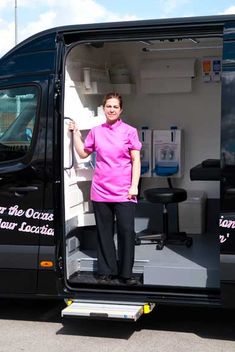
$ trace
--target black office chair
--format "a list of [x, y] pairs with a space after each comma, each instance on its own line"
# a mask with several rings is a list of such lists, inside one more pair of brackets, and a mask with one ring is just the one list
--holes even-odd
[[[141, 240], [149, 240], [152, 242], [157, 243], [156, 249], [160, 250], [164, 247], [165, 243], [174, 244], [186, 245], [186, 247], [190, 247], [192, 244], [192, 238], [188, 236], [185, 232], [180, 232], [178, 231], [174, 233], [170, 233], [168, 230], [168, 204], [173, 203], [178, 203], [183, 201], [187, 199], [187, 194], [186, 190], [178, 188], [173, 188], [171, 184], [170, 180], [168, 178], [169, 188], [157, 188], [147, 189], [143, 192], [146, 200], [152, 203], [157, 203], [162, 204], [163, 208], [163, 229], [162, 233], [156, 233], [148, 235], [137, 235], [136, 240], [136, 245], [141, 244]], [[178, 208], [177, 211], [177, 228], [179, 227], [178, 222]]]

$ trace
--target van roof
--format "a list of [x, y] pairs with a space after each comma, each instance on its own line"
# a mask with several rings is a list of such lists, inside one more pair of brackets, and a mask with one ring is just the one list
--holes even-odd
[[[74, 43], [91, 42], [99, 44], [100, 42], [109, 41], [143, 40], [156, 39], [160, 40], [176, 38], [189, 38], [198, 37], [199, 33], [201, 37], [222, 37], [224, 32], [224, 25], [231, 23], [235, 23], [235, 15], [221, 15], [219, 16], [185, 17], [181, 18], [159, 19], [131, 21], [113, 22], [73, 25], [62, 26], [49, 29], [38, 33], [28, 38], [17, 45], [13, 48], [0, 59], [0, 75], [2, 79], [15, 78], [18, 76], [24, 76], [37, 73], [40, 74], [53, 73], [57, 72], [57, 68], [61, 57], [58, 53], [59, 47], [57, 43], [60, 42], [68, 46]], [[234, 35], [229, 30], [229, 34]]]
[[[17, 45], [6, 54], [7, 55], [20, 48], [35, 40], [52, 35], [54, 37], [57, 35], [63, 34], [64, 36], [69, 35], [76, 32], [86, 32], [103, 31], [101, 30], [108, 31], [124, 29], [126, 30], [131, 29], [136, 29], [137, 30], [144, 27], [146, 30], [153, 28], [158, 29], [175, 28], [180, 26], [181, 29], [188, 27], [200, 29], [203, 29], [203, 27], [209, 27], [212, 29], [220, 28], [224, 26], [224, 24], [231, 21], [235, 21], [235, 15], [220, 15], [216, 16], [210, 16], [190, 17], [159, 19], [142, 20], [134, 21], [109, 22], [101, 23], [80, 24], [72, 25], [60, 26], [48, 29], [31, 36], [23, 41]], [[6, 56], [4, 54], [3, 58]]]

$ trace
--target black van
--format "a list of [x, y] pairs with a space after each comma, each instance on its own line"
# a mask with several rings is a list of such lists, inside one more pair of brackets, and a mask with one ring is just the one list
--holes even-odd
[[[148, 312], [154, 304], [172, 304], [234, 307], [235, 281], [235, 108], [234, 100], [235, 80], [235, 16], [215, 16], [66, 26], [50, 29], [35, 35], [19, 44], [0, 59], [0, 295], [7, 297], [53, 297], [84, 304], [84, 315], [94, 313], [94, 308], [87, 308], [90, 303], [121, 306], [124, 302], [129, 308], [140, 304], [141, 308], [138, 312]], [[69, 119], [77, 120], [84, 137], [91, 127], [103, 122], [102, 96], [111, 91], [118, 91], [124, 98], [123, 119], [138, 129], [143, 144], [141, 185], [136, 214], [136, 239], [134, 273], [140, 281], [136, 286], [125, 285], [117, 280], [107, 285], [99, 284], [96, 279], [96, 229], [89, 191], [96, 156], [81, 161], [73, 149], [73, 140], [68, 128]], [[166, 206], [164, 199], [145, 198], [149, 189], [169, 188], [170, 193], [176, 189], [186, 190], [187, 200], [174, 198]], [[177, 151], [177, 167], [173, 173], [160, 172], [156, 166], [157, 158], [172, 160]], [[165, 136], [180, 133], [178, 144], [180, 151], [169, 149], [169, 143], [158, 139], [158, 131], [168, 131]], [[158, 235], [167, 232], [174, 233], [173, 242]], [[78, 315], [80, 310], [71, 304], [69, 315]], [[160, 150], [158, 143], [163, 143], [164, 148]], [[124, 307], [123, 318], [128, 316]]]

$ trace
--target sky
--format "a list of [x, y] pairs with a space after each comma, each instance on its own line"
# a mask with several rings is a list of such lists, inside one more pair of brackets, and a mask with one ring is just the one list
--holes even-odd
[[226, 14], [235, 14], [235, 0], [151, 0], [64, 0], [0, 0], [0, 57], [14, 46], [17, 41], [18, 43], [36, 33], [49, 28], [64, 25], [77, 24], [118, 21], [167, 18], [178, 17], [203, 16]]

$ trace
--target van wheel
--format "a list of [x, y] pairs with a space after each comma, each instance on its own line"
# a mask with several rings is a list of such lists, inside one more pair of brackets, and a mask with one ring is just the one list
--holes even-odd
[[193, 239], [190, 237], [188, 238], [187, 238], [186, 242], [186, 246], [187, 248], [191, 247], [192, 243], [193, 243]]

